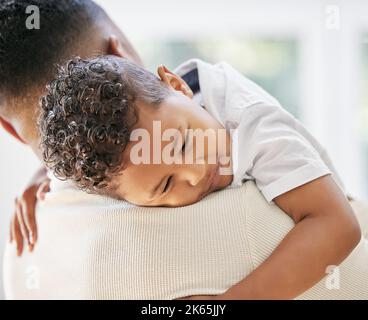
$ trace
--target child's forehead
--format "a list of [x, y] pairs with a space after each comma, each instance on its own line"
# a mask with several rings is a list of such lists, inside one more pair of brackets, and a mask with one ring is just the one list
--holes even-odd
[[173, 129], [177, 129], [181, 123], [187, 121], [190, 117], [189, 113], [185, 112], [181, 112], [181, 109], [176, 107], [176, 105], [170, 103], [170, 101], [166, 101], [158, 105], [152, 105], [142, 104], [141, 106], [138, 101], [138, 120], [134, 127], [136, 129], [145, 129], [150, 132], [160, 130]]

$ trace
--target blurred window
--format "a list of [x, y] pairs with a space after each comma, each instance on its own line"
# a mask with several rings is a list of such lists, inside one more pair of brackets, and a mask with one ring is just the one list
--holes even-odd
[[221, 61], [226, 61], [242, 73], [254, 81], [278, 99], [283, 106], [295, 116], [298, 117], [300, 109], [300, 91], [298, 67], [298, 42], [294, 38], [278, 39], [269, 39], [265, 38], [249, 39], [229, 37], [225, 37], [218, 39], [210, 39], [206, 38], [193, 41], [167, 40], [150, 43], [138, 43], [138, 49], [147, 66], [153, 73], [160, 64], [164, 64], [169, 68], [173, 69], [184, 61], [193, 58], [200, 58], [208, 62], [215, 63]]

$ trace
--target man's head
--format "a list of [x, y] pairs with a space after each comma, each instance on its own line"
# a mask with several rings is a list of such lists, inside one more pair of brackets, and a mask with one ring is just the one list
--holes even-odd
[[[50, 80], [55, 72], [55, 65], [73, 56], [90, 56], [94, 54], [117, 54], [140, 62], [139, 58], [126, 38], [101, 8], [92, 1], [88, 0], [8, 0], [0, 2], [0, 122], [7, 131], [20, 140], [30, 144], [36, 152], [38, 147], [36, 123], [39, 99], [44, 90], [45, 84]], [[29, 15], [26, 10], [29, 5], [38, 6], [40, 18], [40, 29], [27, 29], [26, 22]]]
[[220, 161], [230, 154], [230, 142], [228, 133], [209, 113], [192, 100], [192, 92], [184, 81], [162, 66], [158, 68], [158, 77], [130, 61], [112, 56], [104, 56], [85, 60], [78, 58], [69, 61], [60, 68], [57, 78], [48, 85], [47, 94], [42, 100], [42, 109], [40, 119], [41, 144], [46, 165], [60, 178], [74, 181], [81, 188], [91, 192], [110, 195], [139, 205], [150, 206], [176, 206], [194, 203], [210, 192], [226, 187], [231, 181], [231, 175], [219, 175]]

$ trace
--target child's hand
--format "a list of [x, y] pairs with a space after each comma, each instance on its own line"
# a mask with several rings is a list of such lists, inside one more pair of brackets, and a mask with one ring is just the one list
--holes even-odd
[[15, 211], [11, 221], [10, 236], [10, 242], [15, 241], [16, 243], [18, 257], [22, 254], [24, 245], [24, 243], [28, 244], [29, 251], [32, 251], [37, 240], [37, 226], [35, 212], [35, 208], [38, 201], [44, 200], [46, 194], [49, 190], [49, 179], [44, 176], [42, 177], [37, 177], [37, 179], [32, 181], [22, 194], [21, 196], [15, 199]]

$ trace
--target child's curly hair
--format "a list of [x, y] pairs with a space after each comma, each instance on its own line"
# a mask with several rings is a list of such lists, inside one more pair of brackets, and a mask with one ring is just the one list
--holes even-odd
[[122, 160], [124, 151], [130, 139], [131, 130], [138, 120], [138, 115], [135, 104], [137, 100], [145, 101], [157, 105], [165, 99], [169, 93], [168, 87], [153, 74], [139, 66], [127, 60], [111, 56], [102, 56], [86, 60], [78, 58], [68, 61], [59, 68], [57, 78], [49, 83], [46, 88], [46, 95], [41, 98], [41, 112], [38, 123], [41, 137], [41, 147], [46, 166], [53, 171], [56, 177], [62, 180], [72, 180], [80, 188], [90, 192], [104, 194], [112, 187], [110, 183], [113, 176], [119, 173], [123, 168]]

